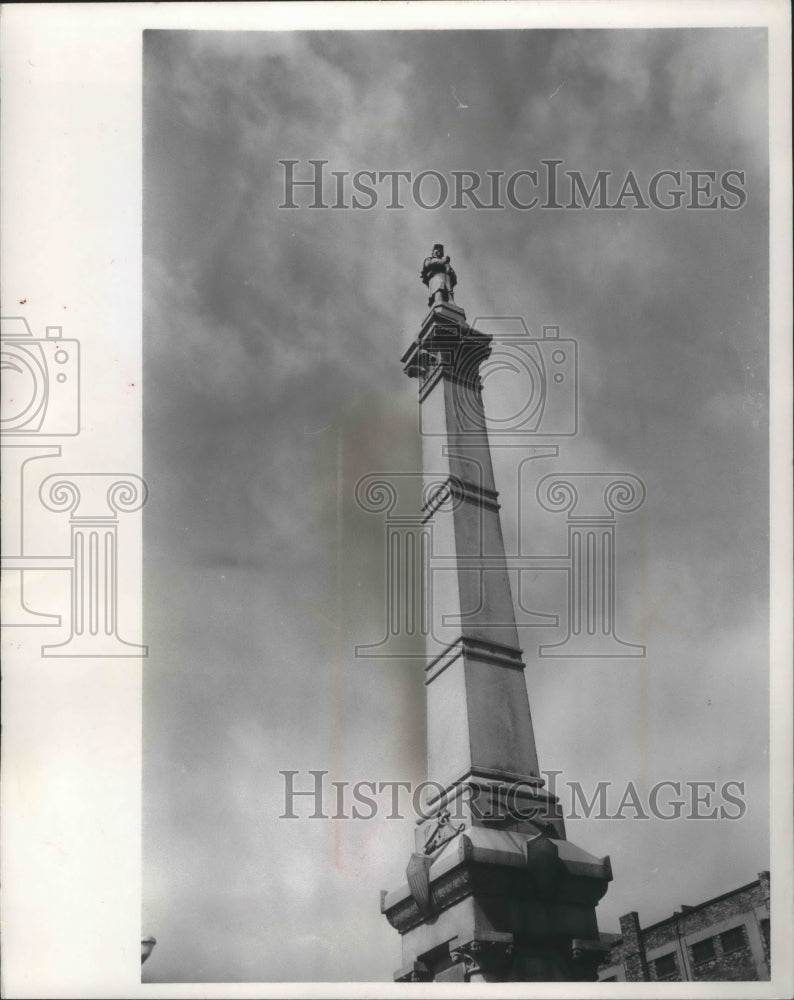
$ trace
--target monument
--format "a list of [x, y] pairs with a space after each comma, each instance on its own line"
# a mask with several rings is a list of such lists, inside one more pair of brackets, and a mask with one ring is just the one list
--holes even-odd
[[593, 981], [605, 948], [599, 942], [595, 909], [612, 877], [609, 858], [596, 858], [567, 841], [561, 809], [540, 774], [505, 554], [481, 390], [480, 365], [491, 355], [491, 337], [470, 326], [452, 294], [458, 280], [442, 245], [437, 243], [419, 275], [428, 288], [430, 311], [402, 360], [406, 374], [418, 380], [422, 423], [424, 522], [433, 537], [433, 551], [443, 553], [446, 570], [433, 576], [429, 605], [432, 624], [426, 642], [428, 777], [436, 790], [416, 828], [404, 884], [381, 894], [381, 911], [402, 937], [403, 968], [394, 975], [398, 982]]

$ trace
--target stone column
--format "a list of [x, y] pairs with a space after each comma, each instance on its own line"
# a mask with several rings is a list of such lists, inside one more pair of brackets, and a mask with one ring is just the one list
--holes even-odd
[[417, 341], [404, 360], [406, 371], [419, 380], [425, 484], [423, 510], [425, 523], [433, 530], [432, 579], [424, 589], [433, 591], [430, 606], [431, 631], [427, 641], [428, 767], [431, 778], [449, 789], [476, 775], [492, 782], [522, 780], [537, 788], [542, 787], [524, 675], [523, 654], [519, 646], [482, 400], [479, 368], [490, 352], [490, 338], [467, 326], [463, 310], [448, 304], [436, 306], [426, 320]]

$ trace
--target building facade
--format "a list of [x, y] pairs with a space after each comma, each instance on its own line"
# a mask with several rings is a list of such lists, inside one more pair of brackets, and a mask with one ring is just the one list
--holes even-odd
[[631, 912], [620, 918], [621, 934], [612, 938], [608, 956], [599, 969], [599, 982], [624, 981], [678, 982], [685, 981], [749, 981], [770, 979], [770, 914], [769, 903], [770, 877], [768, 871], [761, 871], [757, 880], [694, 906], [683, 906], [671, 916], [645, 928], [641, 928], [637, 912]]

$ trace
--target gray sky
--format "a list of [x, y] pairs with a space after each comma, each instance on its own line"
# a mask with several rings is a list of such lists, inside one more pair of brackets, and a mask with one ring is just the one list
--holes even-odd
[[[580, 431], [542, 471], [629, 471], [644, 479], [649, 499], [619, 525], [618, 627], [624, 639], [648, 644], [646, 660], [538, 660], [536, 645], [563, 637], [556, 630], [521, 630], [540, 764], [592, 789], [602, 780], [648, 788], [657, 780], [745, 780], [748, 811], [740, 821], [571, 820], [567, 836], [594, 854], [610, 853], [616, 877], [598, 911], [601, 930], [616, 930], [620, 914], [636, 908], [645, 924], [747, 881], [768, 864], [767, 433], [767, 177], [766, 38], [763, 29], [329, 33], [147, 33], [144, 46], [145, 474], [152, 491], [145, 512], [145, 627], [151, 655], [144, 668], [144, 929], [159, 941], [143, 972], [149, 981], [387, 980], [400, 964], [399, 937], [379, 914], [378, 892], [400, 881], [412, 846], [411, 821], [281, 821], [282, 769], [326, 768], [334, 780], [419, 780], [425, 776], [422, 663], [355, 659], [354, 646], [380, 639], [383, 629], [383, 525], [354, 506], [354, 483], [367, 472], [420, 469], [415, 389], [398, 362], [427, 310], [418, 268], [434, 242], [444, 241], [459, 276], [457, 299], [469, 316], [523, 316], [534, 335], [549, 323], [579, 342]], [[427, 211], [281, 210], [283, 158], [323, 158], [336, 170], [520, 170], [554, 157], [591, 180], [599, 169], [648, 178], [658, 170], [745, 170], [747, 201], [738, 211]], [[494, 451], [508, 545], [517, 536], [516, 457]], [[530, 511], [526, 529], [543, 553], [564, 547], [563, 521]], [[536, 593], [538, 610], [559, 610], [560, 583], [543, 578]]]

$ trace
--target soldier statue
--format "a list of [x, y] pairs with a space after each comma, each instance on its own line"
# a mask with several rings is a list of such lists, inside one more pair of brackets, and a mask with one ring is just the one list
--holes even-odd
[[457, 282], [456, 274], [450, 263], [450, 258], [444, 254], [444, 245], [435, 243], [431, 256], [425, 258], [420, 276], [430, 293], [428, 300], [428, 304], [431, 308], [438, 303], [454, 301], [453, 289]]

